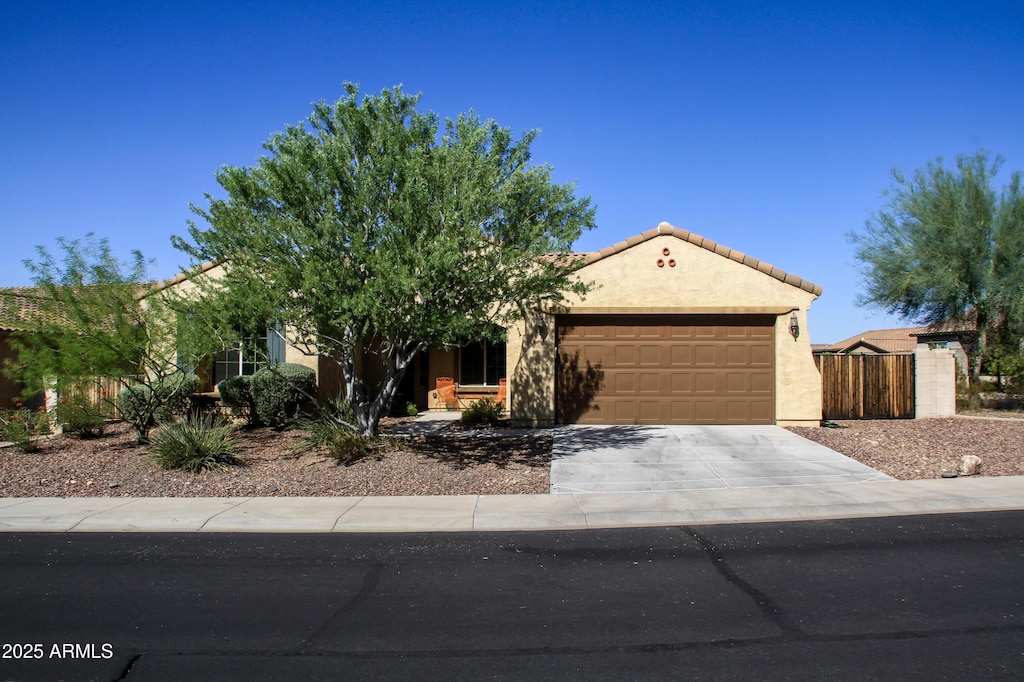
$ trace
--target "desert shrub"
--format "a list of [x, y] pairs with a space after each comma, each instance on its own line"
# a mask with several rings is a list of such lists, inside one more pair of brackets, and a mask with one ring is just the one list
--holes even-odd
[[324, 449], [329, 455], [342, 462], [352, 462], [369, 454], [380, 443], [379, 439], [367, 438], [358, 434], [353, 410], [347, 400], [338, 399], [330, 401], [326, 408], [299, 422], [299, 427], [308, 433], [301, 442], [302, 449]]
[[154, 433], [149, 446], [153, 459], [163, 469], [178, 469], [194, 473], [198, 473], [207, 470], [219, 470], [238, 461], [233, 452], [237, 444], [231, 428], [218, 419], [208, 415], [190, 414], [180, 421], [161, 425]]
[[406, 402], [406, 416], [416, 416], [419, 414], [419, 410], [415, 403], [411, 402]]
[[168, 423], [187, 413], [190, 405], [189, 398], [198, 389], [199, 379], [194, 375], [181, 373], [177, 373], [148, 385], [142, 384], [126, 387], [119, 392], [116, 399], [117, 408], [122, 417], [133, 427], [140, 442], [145, 442], [152, 427], [159, 423]]
[[73, 434], [83, 438], [102, 437], [105, 423], [105, 418], [98, 408], [85, 397], [80, 395], [73, 395], [60, 400], [55, 409], [55, 419], [61, 425], [63, 432]]
[[311, 406], [311, 397], [316, 391], [316, 377], [313, 369], [298, 364], [282, 363], [269, 368], [261, 369], [252, 376], [250, 386], [257, 414], [260, 421], [268, 426], [279, 427], [286, 425], [303, 413], [309, 413]]
[[261, 425], [253, 397], [251, 386], [251, 376], [245, 375], [226, 378], [217, 384], [217, 390], [220, 396], [221, 404], [229, 409], [233, 416], [245, 420], [247, 425], [254, 427]]
[[481, 424], [496, 425], [502, 418], [504, 414], [504, 404], [492, 400], [482, 399], [474, 402], [467, 408], [463, 412], [460, 419], [461, 423], [468, 426]]
[[15, 409], [0, 411], [0, 440], [12, 442], [23, 452], [35, 452], [38, 448], [36, 439], [40, 436], [50, 432], [49, 417], [43, 407], [34, 410], [24, 407], [19, 403]]
[[300, 421], [300, 427], [308, 433], [301, 443], [302, 449], [323, 449], [332, 457], [342, 462], [351, 462], [366, 456], [373, 450], [375, 439], [364, 437], [345, 425], [322, 415]]
[[198, 391], [200, 381], [197, 375], [178, 372], [168, 376], [154, 383], [153, 387], [157, 400], [157, 404], [154, 416], [156, 424], [170, 422], [185, 415], [191, 409], [190, 397]]

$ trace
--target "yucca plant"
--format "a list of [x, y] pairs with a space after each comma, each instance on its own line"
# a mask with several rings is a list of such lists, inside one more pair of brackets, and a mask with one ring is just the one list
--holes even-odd
[[160, 426], [151, 437], [149, 449], [156, 464], [165, 469], [178, 469], [194, 473], [224, 469], [227, 465], [237, 463], [237, 459], [233, 452], [237, 444], [232, 428], [219, 419], [209, 416], [191, 414], [181, 421]]

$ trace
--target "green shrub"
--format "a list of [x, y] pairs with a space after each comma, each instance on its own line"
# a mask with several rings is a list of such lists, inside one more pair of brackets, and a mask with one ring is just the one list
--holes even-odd
[[73, 434], [83, 438], [102, 437], [105, 423], [105, 417], [88, 399], [80, 395], [71, 395], [70, 397], [61, 399], [55, 409], [56, 422], [61, 425], [63, 432]]
[[482, 399], [474, 402], [467, 408], [463, 412], [460, 419], [461, 423], [468, 426], [481, 424], [496, 425], [502, 418], [504, 414], [504, 405], [498, 402], [486, 399]]
[[35, 452], [38, 448], [36, 439], [40, 436], [50, 432], [49, 417], [43, 407], [33, 410], [23, 407], [19, 402], [15, 410], [0, 411], [0, 440], [12, 442], [23, 452]]
[[366, 456], [373, 450], [373, 439], [363, 437], [347, 426], [325, 416], [319, 416], [301, 421], [299, 427], [308, 432], [301, 442], [302, 449], [323, 449], [332, 457], [342, 462], [351, 462]]
[[342, 462], [351, 462], [366, 456], [380, 443], [379, 439], [362, 437], [355, 429], [357, 428], [353, 410], [347, 400], [336, 399], [331, 401], [325, 410], [299, 422], [299, 428], [308, 432], [301, 442], [301, 449], [323, 449], [332, 457]]
[[229, 409], [232, 415], [246, 421], [247, 426], [256, 427], [261, 425], [253, 397], [251, 386], [251, 376], [245, 375], [240, 375], [225, 379], [218, 383], [216, 388], [220, 396], [221, 404]]
[[251, 390], [257, 414], [261, 422], [268, 426], [279, 427], [286, 425], [301, 414], [310, 412], [312, 404], [311, 398], [316, 392], [316, 377], [313, 369], [298, 364], [282, 363], [269, 368], [261, 369], [251, 377]]
[[238, 461], [233, 452], [237, 444], [230, 426], [225, 425], [223, 421], [207, 415], [190, 414], [180, 422], [162, 424], [154, 433], [149, 448], [156, 463], [163, 469], [178, 469], [194, 473], [198, 473], [207, 470], [220, 470]]
[[197, 375], [177, 372], [154, 383], [153, 387], [157, 400], [157, 406], [153, 416], [157, 424], [170, 422], [187, 414], [191, 406], [190, 397], [198, 391], [200, 381]]
[[419, 414], [419, 410], [415, 403], [411, 402], [407, 402], [406, 407], [406, 416], [416, 416]]
[[145, 442], [152, 427], [159, 423], [168, 423], [188, 412], [190, 404], [189, 398], [198, 389], [199, 381], [197, 376], [177, 373], [148, 385], [140, 384], [127, 387], [119, 392], [116, 399], [116, 406], [122, 417], [133, 427], [140, 442]]

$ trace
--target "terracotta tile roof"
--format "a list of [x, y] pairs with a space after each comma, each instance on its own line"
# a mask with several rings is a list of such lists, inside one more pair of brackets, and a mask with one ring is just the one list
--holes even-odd
[[26, 331], [31, 329], [30, 319], [40, 314], [39, 290], [31, 287], [15, 287], [11, 288], [0, 288], [0, 330], [9, 331]]
[[587, 254], [589, 264], [620, 252], [639, 244], [662, 235], [670, 235], [752, 268], [783, 282], [818, 296], [822, 293], [822, 287], [737, 251], [696, 234], [674, 226], [663, 221], [659, 226], [594, 253]]
[[874, 352], [887, 353], [908, 353], [914, 351], [918, 342], [915, 335], [927, 331], [928, 327], [909, 327], [866, 331], [834, 344], [830, 344], [816, 350], [836, 353], [849, 351], [859, 347], [866, 347]]
[[[43, 314], [41, 303], [44, 299], [44, 294], [41, 289], [34, 287], [13, 287], [9, 288], [0, 288], [0, 331], [29, 331], [33, 330], [32, 319]], [[49, 322], [68, 323], [68, 319], [59, 308], [55, 311], [52, 307], [47, 313]], [[144, 297], [152, 288], [154, 283], [147, 282], [137, 284], [138, 298]]]
[[942, 323], [924, 328], [914, 335], [921, 337], [936, 335], [943, 335], [968, 333], [972, 334], [977, 332], [977, 323], [976, 314], [972, 311], [968, 313], [964, 319], [954, 320], [948, 320]]

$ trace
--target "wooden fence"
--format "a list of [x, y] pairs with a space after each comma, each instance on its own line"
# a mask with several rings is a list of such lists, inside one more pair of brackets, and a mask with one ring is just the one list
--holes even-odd
[[823, 417], [830, 419], [915, 418], [915, 355], [873, 355], [867, 354], [845, 355], [815, 355], [815, 360], [822, 378]]
[[117, 394], [125, 385], [122, 381], [115, 378], [93, 378], [74, 383], [62, 383], [58, 389], [59, 399], [83, 398], [107, 418], [113, 418], [117, 416], [113, 403]]

